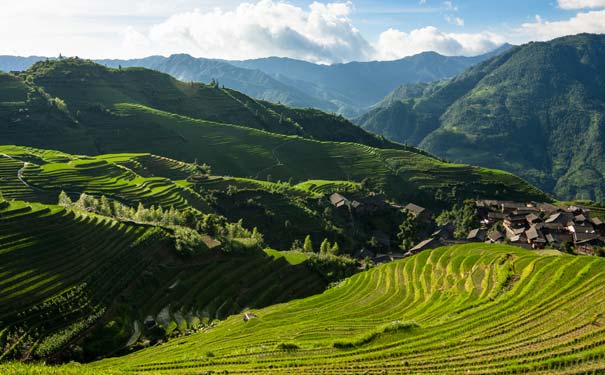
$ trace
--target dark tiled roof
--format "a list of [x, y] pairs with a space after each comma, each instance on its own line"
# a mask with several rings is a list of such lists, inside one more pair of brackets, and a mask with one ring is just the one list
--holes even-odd
[[502, 239], [503, 237], [502, 233], [501, 233], [497, 231], [493, 231], [488, 234], [488, 238], [493, 241], [498, 241]]
[[409, 204], [405, 206], [405, 210], [407, 210], [415, 214], [416, 215], [418, 215], [425, 211], [425, 208], [424, 208], [413, 203], [409, 203]]

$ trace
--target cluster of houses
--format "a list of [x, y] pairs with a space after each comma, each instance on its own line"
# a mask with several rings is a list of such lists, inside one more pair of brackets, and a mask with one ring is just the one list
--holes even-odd
[[594, 255], [596, 249], [605, 245], [605, 224], [599, 217], [591, 217], [590, 210], [580, 207], [572, 206], [565, 209], [549, 203], [532, 202], [526, 203], [486, 200], [481, 200], [476, 202], [482, 226], [470, 231], [467, 238], [468, 241], [499, 243], [504, 243], [529, 249], [542, 249], [546, 247], [558, 248], [572, 245], [578, 253]]

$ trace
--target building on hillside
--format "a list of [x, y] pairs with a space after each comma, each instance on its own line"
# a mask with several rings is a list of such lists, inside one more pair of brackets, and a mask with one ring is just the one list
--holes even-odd
[[525, 235], [526, 227], [512, 228], [505, 226], [506, 233], [506, 237], [510, 239], [511, 238], [517, 236]]
[[521, 214], [508, 214], [505, 218], [503, 223], [505, 227], [513, 229], [516, 228], [520, 228], [525, 227], [527, 223], [526, 216], [527, 215]]
[[342, 195], [338, 193], [335, 193], [330, 196], [330, 202], [334, 207], [339, 208], [345, 207], [349, 207], [349, 201], [347, 198]]
[[589, 220], [587, 218], [584, 214], [580, 214], [575, 216], [574, 217], [573, 221], [580, 224], [585, 223]]
[[431, 236], [432, 237], [437, 238], [443, 240], [450, 240], [454, 239], [455, 226], [453, 224], [449, 223], [439, 227]]
[[537, 225], [532, 225], [525, 233], [526, 238], [528, 243], [531, 244], [533, 249], [543, 249], [546, 245], [547, 241]]
[[405, 254], [405, 256], [410, 256], [418, 253], [424, 250], [431, 249], [441, 246], [441, 243], [439, 239], [434, 237], [425, 240], [421, 242], [416, 245]]
[[486, 231], [483, 229], [477, 228], [479, 229], [474, 229], [470, 231], [467, 237], [467, 240], [473, 242], [484, 242], [486, 238]]
[[528, 224], [531, 225], [532, 225], [543, 222], [542, 221], [542, 219], [535, 213], [529, 213], [525, 218]]
[[535, 207], [541, 212], [542, 212], [547, 216], [549, 216], [555, 213], [564, 211], [563, 210], [563, 209], [557, 206], [550, 203], [549, 203], [539, 202], [541, 203], [536, 203]]
[[558, 212], [549, 216], [545, 221], [546, 224], [557, 223], [562, 225], [566, 225], [571, 221], [573, 220], [573, 215], [569, 213], [565, 212]]
[[431, 216], [430, 212], [425, 208], [420, 206], [413, 203], [410, 203], [404, 207], [405, 210], [409, 212], [416, 218], [420, 220], [430, 220], [430, 216]]
[[500, 212], [492, 212], [494, 211], [487, 213], [486, 220], [483, 221], [486, 225], [490, 226], [505, 219], [505, 214], [504, 214]]
[[598, 217], [594, 217], [593, 219], [592, 217], [592, 223], [595, 229], [600, 235], [605, 236], [605, 222], [604, 222], [599, 218]]
[[504, 236], [501, 232], [497, 231], [491, 231], [487, 236], [487, 242], [492, 243], [502, 243], [505, 237]]

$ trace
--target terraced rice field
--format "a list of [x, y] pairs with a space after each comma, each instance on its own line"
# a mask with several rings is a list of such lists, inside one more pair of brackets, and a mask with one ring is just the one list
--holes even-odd
[[354, 276], [320, 295], [258, 310], [251, 310], [258, 317], [245, 323], [240, 315], [229, 318], [212, 330], [119, 358], [103, 360], [89, 365], [100, 370], [121, 370], [134, 373], [168, 373], [201, 374], [224, 371], [230, 374], [469, 374], [595, 374], [605, 372], [605, 260], [593, 257], [547, 256], [502, 245], [473, 244], [442, 248], [382, 266]]
[[[0, 146], [0, 153], [0, 177], [0, 189], [6, 198], [54, 203], [57, 199], [58, 193], [63, 190], [75, 196], [84, 193], [99, 196], [104, 195], [111, 199], [115, 199], [135, 207], [140, 201], [147, 207], [153, 205], [168, 208], [172, 206], [178, 209], [185, 209], [191, 207], [202, 209], [207, 207], [201, 196], [188, 188], [188, 184], [185, 180], [194, 168], [189, 164], [149, 154], [110, 154], [97, 157], [77, 156], [36, 149], [11, 146]], [[177, 183], [166, 176], [178, 179]], [[146, 177], [135, 172], [135, 170], [143, 173]]]
[[[17, 335], [12, 345], [16, 348], [21, 341], [41, 339], [35, 347], [41, 348], [53, 346], [51, 342], [45, 342], [42, 338], [60, 331], [69, 326], [74, 332], [86, 328], [85, 321], [94, 316], [98, 316], [120, 291], [145, 266], [145, 259], [159, 248], [162, 233], [148, 227], [123, 224], [103, 217], [73, 212], [60, 207], [14, 201], [10, 203], [6, 201], [0, 203], [0, 323], [0, 341], [11, 332]], [[0, 354], [0, 358], [11, 354], [13, 348], [8, 346]]]
[[295, 189], [296, 188], [315, 194], [320, 195], [324, 195], [333, 193], [338, 192], [353, 192], [361, 188], [361, 184], [355, 182], [345, 181], [314, 180], [309, 180], [295, 185]]

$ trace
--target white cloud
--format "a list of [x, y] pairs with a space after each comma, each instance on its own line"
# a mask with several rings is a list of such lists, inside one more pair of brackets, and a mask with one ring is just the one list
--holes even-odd
[[347, 61], [369, 58], [373, 53], [373, 49], [347, 17], [354, 7], [351, 2], [331, 3], [327, 4], [314, 2], [306, 10], [284, 2], [269, 0], [262, 0], [256, 3], [243, 3], [231, 11], [225, 11], [220, 8], [205, 12], [198, 9], [173, 15], [164, 21], [153, 26], [145, 33], [132, 29], [126, 31], [124, 48], [151, 53], [167, 54], [176, 53], [187, 53], [198, 56], [232, 59], [243, 59], [270, 56], [285, 56], [317, 62]]
[[444, 1], [443, 4], [443, 6], [447, 9], [451, 11], [458, 11], [458, 7], [451, 1]]
[[573, 10], [589, 8], [605, 8], [605, 0], [558, 0], [558, 4], [560, 8], [568, 10]]
[[460, 27], [464, 26], [465, 23], [463, 19], [459, 17], [454, 17], [447, 15], [445, 15], [444, 18], [449, 24], [455, 25]]
[[527, 41], [531, 40], [542, 41], [551, 39], [567, 35], [572, 35], [580, 33], [605, 33], [605, 10], [601, 11], [592, 11], [584, 13], [579, 13], [567, 20], [559, 21], [545, 21], [539, 16], [535, 17], [536, 21], [532, 23], [524, 23], [516, 31], [517, 34]]
[[416, 29], [409, 32], [404, 32], [394, 29], [389, 29], [381, 34], [376, 47], [378, 59], [384, 60], [395, 59], [419, 53], [425, 51], [434, 51], [446, 55], [475, 55], [488, 52], [502, 45], [506, 41], [503, 37], [489, 32], [473, 33], [445, 33], [433, 26], [429, 26], [420, 29]]

